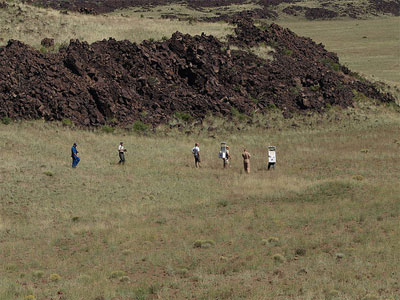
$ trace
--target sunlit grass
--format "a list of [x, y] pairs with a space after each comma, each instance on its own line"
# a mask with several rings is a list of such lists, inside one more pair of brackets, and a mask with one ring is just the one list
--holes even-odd
[[[38, 299], [55, 296], [59, 290], [72, 299], [155, 296], [166, 298], [214, 297], [231, 298], [244, 293], [243, 285], [249, 286], [246, 297], [254, 299], [288, 297], [323, 298], [329, 290], [338, 290], [343, 297], [356, 298], [379, 291], [390, 298], [396, 294], [395, 280], [398, 271], [396, 267], [399, 206], [398, 132], [399, 118], [395, 108], [366, 105], [348, 110], [333, 109], [322, 116], [307, 117], [297, 116], [288, 121], [273, 113], [265, 119], [275, 119], [270, 128], [245, 127], [240, 131], [216, 130], [214, 139], [208, 132], [207, 123], [219, 124], [217, 119], [208, 120], [199, 135], [183, 135], [177, 131], [160, 129], [148, 136], [118, 130], [112, 134], [73, 129], [39, 121], [0, 125], [0, 150], [5, 154], [0, 169], [0, 231], [2, 259], [0, 263], [0, 299], [13, 299], [33, 295]], [[231, 144], [232, 168], [224, 170], [218, 157], [219, 143], [222, 139]], [[266, 172], [266, 147], [271, 144], [277, 146], [277, 170]], [[77, 141], [82, 160], [76, 171], [70, 167], [70, 146]], [[252, 174], [244, 174], [240, 155], [244, 145], [252, 155]], [[203, 168], [195, 169], [191, 152], [194, 142], [200, 142]], [[122, 139], [128, 150], [126, 166], [118, 166], [117, 146]]]

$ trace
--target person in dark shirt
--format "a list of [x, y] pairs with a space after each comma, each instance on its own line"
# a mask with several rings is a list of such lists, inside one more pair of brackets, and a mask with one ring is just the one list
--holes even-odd
[[80, 161], [80, 159], [78, 155], [77, 145], [78, 144], [74, 143], [71, 149], [72, 164], [72, 168], [76, 168]]

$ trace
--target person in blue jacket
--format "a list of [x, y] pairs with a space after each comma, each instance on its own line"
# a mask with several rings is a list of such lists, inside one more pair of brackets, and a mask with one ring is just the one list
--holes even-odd
[[71, 150], [72, 164], [72, 168], [76, 168], [78, 164], [80, 161], [80, 159], [78, 155], [79, 152], [77, 150], [77, 145], [78, 144], [74, 143]]

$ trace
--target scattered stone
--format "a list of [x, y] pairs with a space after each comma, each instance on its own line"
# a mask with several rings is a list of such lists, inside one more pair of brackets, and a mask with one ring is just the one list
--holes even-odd
[[52, 38], [44, 38], [43, 40], [42, 38], [41, 45], [46, 48], [50, 48], [54, 46], [54, 39]]

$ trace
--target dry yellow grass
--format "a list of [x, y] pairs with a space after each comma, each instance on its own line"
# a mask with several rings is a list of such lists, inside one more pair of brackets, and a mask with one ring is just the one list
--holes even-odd
[[[25, 122], [0, 126], [0, 150], [4, 155], [0, 168], [0, 254], [0, 299], [19, 299], [33, 294], [37, 299], [54, 298], [59, 290], [69, 299], [94, 299], [101, 296], [107, 299], [145, 299], [149, 297], [170, 298], [231, 299], [243, 297], [253, 299], [324, 299], [333, 289], [344, 299], [358, 299], [370, 293], [379, 293], [383, 297], [395, 297], [398, 290], [398, 229], [399, 212], [399, 120], [396, 108], [366, 104], [364, 108], [343, 110], [333, 109], [323, 116], [300, 117], [285, 122], [277, 113], [269, 115], [271, 129], [244, 128], [240, 131], [217, 131], [212, 138], [206, 129], [196, 128], [194, 135], [184, 136], [178, 131], [166, 131], [160, 128], [156, 135], [142, 136], [123, 131], [110, 134], [68, 128], [41, 122]], [[232, 168], [224, 170], [217, 156], [221, 139], [229, 142], [233, 154]], [[277, 146], [278, 165], [276, 171], [266, 172], [266, 147], [269, 143]], [[241, 152], [244, 145], [252, 153], [252, 173], [246, 176], [242, 170]], [[191, 152], [194, 142], [200, 142], [203, 169], [194, 170]], [[77, 170], [70, 168], [70, 147], [76, 140], [82, 160]], [[126, 166], [118, 166], [116, 147], [121, 139], [128, 149]], [[59, 274], [60, 280], [52, 282], [47, 280], [51, 274]], [[205, 124], [215, 126], [219, 120], [208, 120]]]

